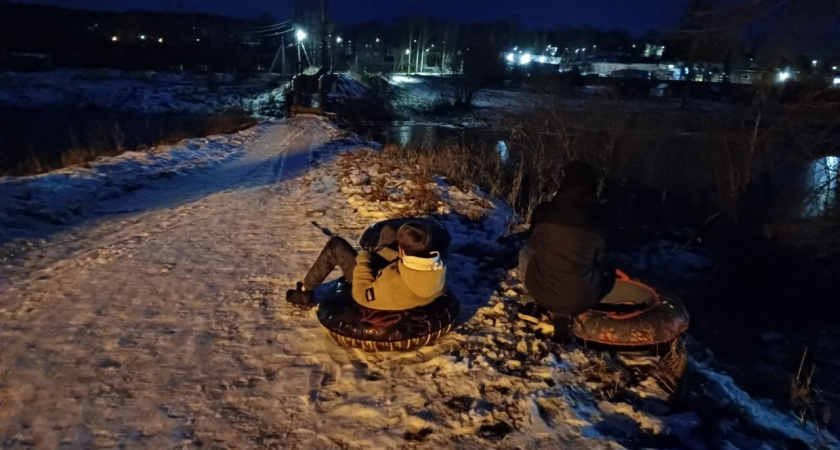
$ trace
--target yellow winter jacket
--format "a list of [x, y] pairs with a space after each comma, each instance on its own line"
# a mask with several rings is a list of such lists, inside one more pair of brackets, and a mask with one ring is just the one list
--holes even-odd
[[380, 310], [405, 310], [429, 304], [442, 295], [445, 289], [445, 279], [446, 269], [438, 253], [434, 252], [431, 258], [422, 258], [407, 256], [401, 259], [398, 252], [387, 246], [374, 253], [363, 250], [358, 254], [352, 282], [352, 297], [358, 303], [368, 308]]

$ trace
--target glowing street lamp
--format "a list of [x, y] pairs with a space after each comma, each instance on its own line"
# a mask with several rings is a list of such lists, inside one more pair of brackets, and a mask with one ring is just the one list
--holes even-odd
[[524, 53], [520, 58], [520, 64], [522, 65], [526, 65], [530, 63], [532, 59], [532, 58], [531, 54], [527, 53]]
[[341, 42], [342, 44], [343, 40], [340, 36], [336, 38], [336, 43], [340, 44]]
[[163, 38], [159, 38], [158, 41], [159, 43], [163, 43]]
[[411, 52], [410, 49], [406, 49], [405, 53], [406, 55], [410, 55]]
[[117, 42], [119, 41], [119, 37], [117, 36], [112, 36], [111, 39], [112, 42]]
[[299, 43], [306, 39], [307, 35], [308, 34], [304, 31], [300, 29], [298, 30], [297, 30], [295, 35]]
[[146, 39], [146, 35], [140, 35], [140, 39], [143, 40], [145, 40]]
[[377, 37], [375, 41], [378, 43], [380, 42], [380, 39], [378, 38]]

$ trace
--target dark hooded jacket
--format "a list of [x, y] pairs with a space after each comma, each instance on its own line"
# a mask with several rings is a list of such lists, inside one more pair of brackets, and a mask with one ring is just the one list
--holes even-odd
[[605, 268], [605, 228], [597, 199], [598, 177], [594, 169], [586, 163], [574, 162], [567, 166], [561, 187], [551, 201], [539, 204], [532, 215], [529, 245], [534, 253], [525, 275], [525, 284], [528, 291], [540, 305], [552, 312], [575, 316], [587, 310], [602, 297], [605, 280], [602, 273]]

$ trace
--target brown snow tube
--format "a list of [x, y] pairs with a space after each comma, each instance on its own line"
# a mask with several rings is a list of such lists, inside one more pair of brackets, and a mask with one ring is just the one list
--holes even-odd
[[317, 316], [321, 324], [332, 339], [341, 345], [372, 352], [383, 351], [404, 351], [430, 344], [450, 331], [460, 310], [458, 300], [448, 293], [428, 305], [403, 311], [387, 311], [370, 309], [356, 303], [351, 296], [351, 286], [341, 284], [319, 303]]
[[451, 242], [451, 236], [444, 226], [439, 222], [435, 220], [427, 218], [398, 218], [384, 220], [371, 225], [363, 234], [360, 240], [360, 246], [367, 251], [375, 251], [379, 244], [380, 234], [385, 226], [392, 226], [394, 233], [401, 226], [408, 222], [418, 222], [426, 226], [430, 231], [432, 236], [433, 250], [443, 253], [447, 249]]
[[573, 332], [580, 340], [611, 346], [636, 347], [649, 346], [673, 341], [688, 329], [689, 316], [683, 303], [676, 295], [665, 289], [651, 286], [629, 278], [622, 271], [617, 271], [617, 279], [614, 289], [603, 299], [590, 310], [578, 316], [573, 326]]

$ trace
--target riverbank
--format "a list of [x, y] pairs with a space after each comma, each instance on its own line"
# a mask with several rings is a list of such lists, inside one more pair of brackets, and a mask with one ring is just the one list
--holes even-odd
[[31, 108], [50, 108], [155, 113], [213, 114], [231, 110], [236, 110], [260, 116], [276, 116], [282, 113], [283, 91], [284, 80], [277, 74], [262, 74], [244, 75], [216, 73], [157, 72], [153, 71], [129, 72], [112, 69], [80, 70], [63, 69], [44, 72], [0, 72], [0, 106], [15, 106]]

